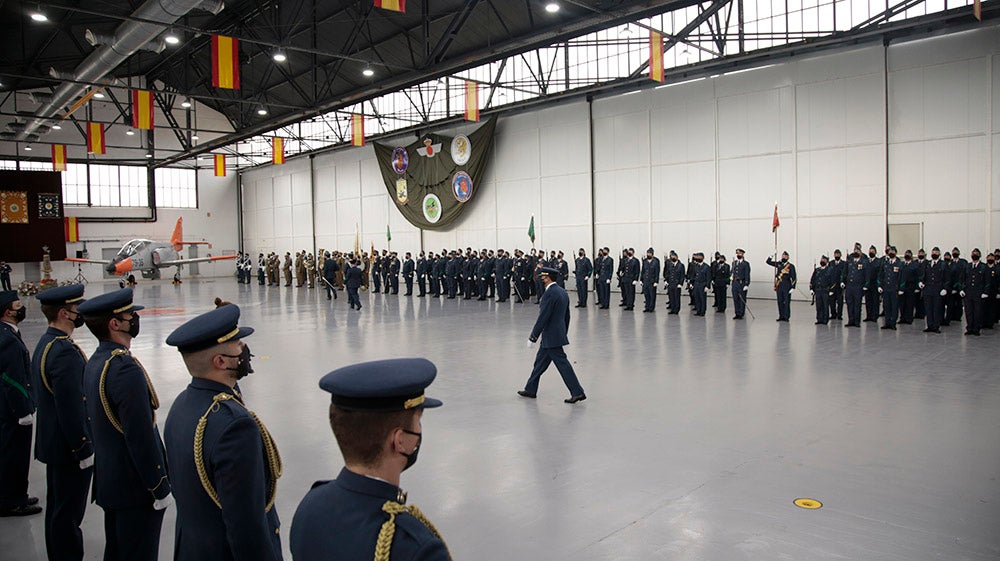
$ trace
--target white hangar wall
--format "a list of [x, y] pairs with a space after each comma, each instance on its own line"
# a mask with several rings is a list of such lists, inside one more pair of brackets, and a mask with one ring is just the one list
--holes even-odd
[[[405, 221], [384, 188], [371, 147], [348, 149], [250, 171], [242, 175], [244, 246], [253, 253], [318, 247], [351, 249], [357, 224], [363, 248], [385, 248], [387, 224], [392, 233], [391, 248], [399, 252], [461, 247], [528, 248], [527, 227], [533, 213], [536, 221], [536, 247], [573, 253], [577, 248], [611, 247], [613, 255], [623, 247], [655, 248], [658, 254], [723, 251], [731, 260], [735, 247], [745, 247], [759, 282], [767, 278], [763, 259], [773, 251], [772, 214], [775, 200], [779, 206], [778, 250], [788, 250], [805, 278], [818, 256], [855, 243], [884, 245], [888, 224], [920, 224], [923, 245], [969, 248], [1000, 245], [1000, 124], [992, 118], [1000, 113], [1000, 33], [992, 27], [904, 43], [844, 50], [752, 70], [584, 102], [576, 102], [501, 118], [488, 170], [461, 222], [446, 232], [421, 232]], [[766, 297], [770, 283], [758, 282], [751, 294]], [[472, 124], [441, 132], [469, 131]]]

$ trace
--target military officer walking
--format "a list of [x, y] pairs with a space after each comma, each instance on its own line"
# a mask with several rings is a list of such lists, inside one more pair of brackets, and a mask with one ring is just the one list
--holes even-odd
[[664, 267], [663, 273], [664, 287], [668, 294], [668, 303], [669, 315], [678, 315], [681, 308], [681, 290], [686, 279], [685, 267], [683, 263], [679, 261], [676, 251], [671, 250], [669, 254], [669, 258]]
[[571, 395], [563, 401], [573, 404], [586, 399], [586, 395], [562, 347], [569, 344], [567, 333], [570, 321], [569, 300], [566, 291], [557, 285], [558, 270], [544, 266], [538, 271], [543, 284], [539, 315], [529, 336], [529, 341], [536, 344], [541, 336], [541, 342], [535, 358], [533, 369], [524, 389], [516, 392], [523, 397], [536, 398], [541, 376], [553, 361]]
[[157, 559], [164, 510], [173, 503], [164, 450], [155, 417], [160, 402], [148, 374], [128, 348], [139, 333], [140, 322], [138, 312], [144, 307], [133, 304], [132, 288], [126, 288], [91, 298], [77, 308], [83, 314], [88, 328], [99, 341], [99, 346], [87, 363], [84, 376], [84, 392], [95, 452], [93, 499], [105, 512], [105, 561], [137, 561]]
[[345, 280], [345, 287], [348, 294], [349, 303], [351, 308], [360, 311], [362, 307], [358, 293], [358, 291], [362, 284], [362, 270], [359, 263], [356, 259], [350, 262], [344, 274]]
[[339, 270], [339, 266], [335, 260], [331, 258], [329, 252], [326, 252], [322, 270], [322, 277], [324, 281], [324, 288], [326, 289], [327, 299], [330, 300], [332, 295], [333, 300], [337, 298], [337, 291], [334, 283], [336, 282], [336, 274]]
[[830, 300], [834, 294], [833, 289], [835, 275], [835, 271], [829, 264], [828, 256], [822, 255], [820, 262], [820, 266], [814, 269], [810, 282], [810, 294], [815, 297], [816, 318], [815, 325], [827, 325], [831, 315], [831, 311]]
[[940, 333], [940, 328], [944, 311], [943, 299], [947, 296], [948, 292], [946, 285], [946, 267], [944, 262], [940, 259], [941, 255], [939, 247], [933, 247], [931, 254], [931, 260], [925, 262], [921, 273], [922, 293], [924, 304], [926, 327], [924, 332], [933, 333]]
[[36, 388], [38, 399], [35, 458], [46, 465], [47, 496], [46, 501], [45, 534], [46, 550], [50, 560], [83, 560], [83, 536], [80, 527], [85, 513], [93, 469], [94, 456], [83, 394], [83, 376], [87, 358], [71, 337], [76, 329], [84, 325], [84, 320], [77, 308], [83, 301], [84, 285], [74, 284], [50, 289], [37, 294], [42, 313], [48, 321], [48, 328], [36, 345], [32, 361], [32, 384]]
[[774, 288], [776, 295], [779, 316], [776, 321], [783, 322], [788, 322], [790, 318], [790, 311], [791, 297], [797, 282], [797, 277], [795, 268], [793, 264], [789, 262], [789, 254], [785, 250], [780, 261], [773, 261], [769, 256], [766, 261], [769, 266], [773, 266], [775, 271]]
[[31, 450], [32, 428], [35, 412], [35, 390], [30, 382], [31, 362], [30, 356], [21, 336], [18, 325], [25, 319], [27, 310], [20, 300], [16, 291], [9, 290], [0, 292], [0, 516], [24, 516], [36, 514], [43, 510], [37, 505], [38, 499], [27, 495]]
[[751, 267], [749, 262], [745, 260], [745, 251], [741, 248], [736, 248], [736, 259], [732, 267], [732, 295], [734, 302], [734, 319], [739, 320], [744, 318], [746, 308], [751, 276]]
[[407, 494], [400, 487], [401, 474], [416, 463], [422, 440], [422, 416], [425, 409], [440, 407], [441, 401], [425, 396], [424, 391], [436, 377], [436, 366], [424, 359], [394, 359], [351, 365], [334, 371], [321, 378], [320, 387], [331, 394], [330, 424], [344, 459], [345, 466], [335, 480], [316, 482], [299, 505], [293, 519], [291, 531], [291, 551], [295, 561], [374, 560], [450, 561], [450, 554], [438, 530], [416, 506], [406, 506]]
[[166, 339], [166, 344], [177, 347], [193, 380], [176, 398], [166, 419], [164, 435], [177, 511], [174, 557], [188, 561], [249, 560], [273, 561], [282, 559], [278, 517], [274, 505], [282, 464], [277, 448], [266, 426], [247, 405], [237, 383], [252, 371], [250, 350], [241, 340], [253, 333], [253, 328], [237, 326], [241, 310], [235, 305], [227, 304], [190, 320], [173, 331]]

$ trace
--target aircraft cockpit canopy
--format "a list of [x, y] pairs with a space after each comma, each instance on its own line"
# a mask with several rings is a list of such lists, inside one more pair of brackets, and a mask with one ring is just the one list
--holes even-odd
[[128, 242], [118, 253], [118, 257], [125, 258], [134, 255], [138, 252], [147, 248], [152, 244], [152, 240], [140, 239], [136, 239]]

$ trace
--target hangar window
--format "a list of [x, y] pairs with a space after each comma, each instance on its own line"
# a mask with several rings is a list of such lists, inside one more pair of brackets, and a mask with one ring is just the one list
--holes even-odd
[[175, 168], [156, 168], [155, 173], [155, 186], [157, 207], [166, 208], [197, 208], [198, 199], [197, 194], [197, 176], [196, 170]]

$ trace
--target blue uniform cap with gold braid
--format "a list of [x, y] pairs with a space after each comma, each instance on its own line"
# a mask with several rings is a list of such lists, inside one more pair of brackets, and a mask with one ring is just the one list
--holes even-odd
[[78, 312], [86, 316], [99, 316], [107, 314], [117, 314], [142, 310], [145, 306], [133, 305], [133, 288], [127, 287], [97, 296], [88, 300], [78, 307]]
[[341, 409], [352, 411], [391, 412], [422, 408], [434, 408], [442, 405], [442, 401], [424, 396], [424, 391], [436, 377], [436, 366], [428, 360], [421, 358], [403, 358], [368, 362], [342, 367], [327, 374], [320, 381], [320, 388], [332, 394], [332, 404]]
[[73, 284], [69, 285], [56, 287], [41, 292], [36, 295], [36, 297], [42, 305], [59, 306], [75, 304], [81, 304], [86, 301], [83, 299], [84, 287], [82, 284]]
[[11, 290], [9, 291], [0, 291], [0, 305], [9, 304], [19, 300], [19, 297], [17, 291]]
[[553, 282], [557, 281], [560, 275], [559, 270], [549, 267], [541, 267], [538, 271], [538, 275], [544, 274], [548, 276]]
[[207, 349], [216, 345], [246, 337], [253, 333], [254, 329], [250, 327], [239, 327], [238, 322], [240, 315], [240, 310], [238, 306], [231, 304], [217, 308], [193, 318], [176, 329], [167, 337], [166, 344], [177, 347], [181, 353], [189, 353]]

